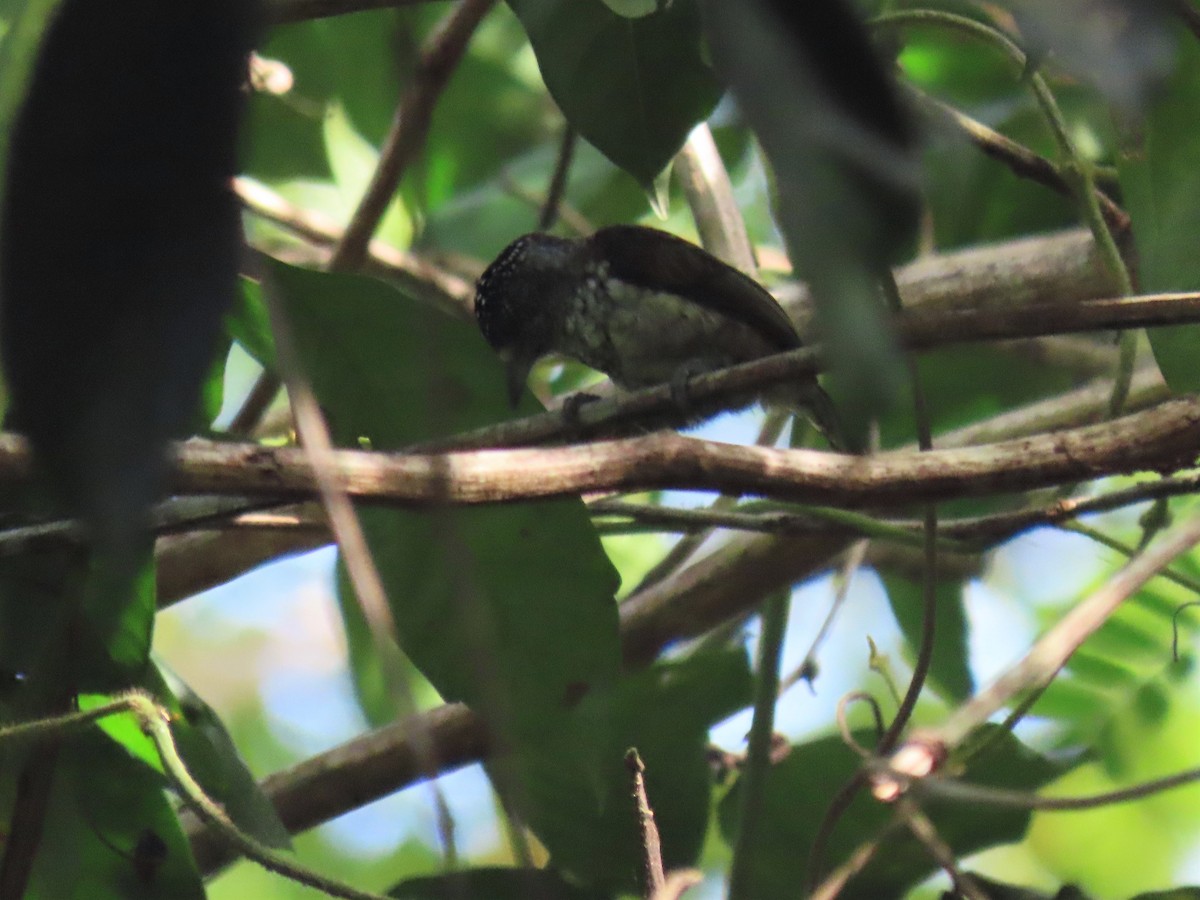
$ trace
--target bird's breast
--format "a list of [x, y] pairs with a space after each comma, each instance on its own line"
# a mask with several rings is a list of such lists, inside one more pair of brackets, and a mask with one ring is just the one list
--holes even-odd
[[564, 346], [557, 349], [610, 376], [619, 385], [633, 389], [670, 381], [682, 371], [694, 374], [754, 359], [773, 352], [773, 347], [749, 326], [679, 295], [635, 285], [608, 276], [607, 270], [601, 269], [585, 278], [575, 300], [576, 308], [564, 320]]

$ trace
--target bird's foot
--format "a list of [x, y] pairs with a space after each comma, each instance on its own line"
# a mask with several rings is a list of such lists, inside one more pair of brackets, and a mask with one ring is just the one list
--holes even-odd
[[582, 407], [587, 404], [595, 402], [601, 399], [600, 395], [579, 391], [565, 398], [562, 404], [561, 414], [566, 425], [576, 427], [582, 424], [580, 414]]
[[690, 384], [692, 378], [698, 375], [711, 370], [711, 366], [694, 363], [689, 363], [681, 366], [674, 372], [669, 383], [671, 397], [673, 402], [680, 412], [687, 412], [693, 405]]

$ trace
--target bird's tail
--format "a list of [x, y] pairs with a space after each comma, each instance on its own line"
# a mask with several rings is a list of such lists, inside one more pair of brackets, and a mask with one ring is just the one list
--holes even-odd
[[845, 453], [853, 452], [846, 440], [840, 418], [831, 398], [815, 379], [807, 379], [800, 385], [791, 384], [777, 388], [768, 395], [769, 401], [779, 405], [810, 422], [825, 439], [833, 450]]

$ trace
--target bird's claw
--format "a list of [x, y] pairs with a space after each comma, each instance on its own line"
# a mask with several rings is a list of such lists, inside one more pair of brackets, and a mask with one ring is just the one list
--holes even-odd
[[565, 398], [561, 408], [561, 415], [568, 426], [577, 426], [581, 424], [580, 411], [584, 405], [600, 400], [601, 396], [583, 391], [579, 391]]

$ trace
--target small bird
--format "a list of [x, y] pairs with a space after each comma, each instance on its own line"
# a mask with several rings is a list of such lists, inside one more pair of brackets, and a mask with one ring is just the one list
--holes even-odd
[[[665, 232], [642, 226], [619, 225], [604, 228], [583, 239], [568, 239], [541, 233], [526, 234], [509, 244], [483, 273], [476, 285], [475, 312], [482, 334], [506, 363], [510, 398], [515, 406], [534, 362], [548, 353], [560, 352], [608, 375], [621, 388], [636, 389], [667, 382], [680, 389], [688, 377], [801, 347], [801, 337], [782, 308], [758, 282], [689, 242]], [[801, 381], [768, 390], [764, 399], [807, 415], [836, 448], [841, 445], [833, 404], [812, 376]]]

